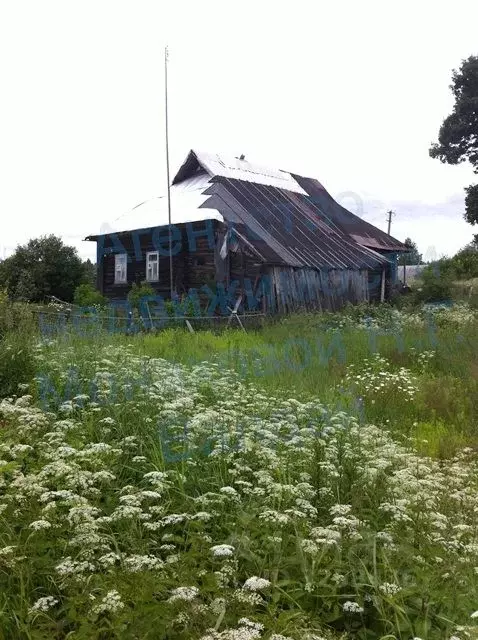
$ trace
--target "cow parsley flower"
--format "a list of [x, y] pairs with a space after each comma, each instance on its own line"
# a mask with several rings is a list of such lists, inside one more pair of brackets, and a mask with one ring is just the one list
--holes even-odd
[[108, 612], [112, 613], [116, 613], [124, 608], [124, 604], [121, 599], [121, 597], [117, 590], [110, 590], [106, 595], [99, 604], [95, 606], [92, 610], [93, 613], [99, 614]]
[[219, 615], [225, 610], [226, 606], [226, 601], [225, 599], [220, 597], [221, 598], [215, 598], [211, 603], [209, 606], [211, 610], [215, 615]]
[[257, 591], [266, 589], [271, 585], [270, 581], [266, 579], [254, 576], [247, 579], [244, 584], [242, 589], [253, 591]]
[[351, 601], [346, 601], [343, 605], [342, 607], [344, 612], [351, 613], [363, 613], [364, 609], [358, 603]]
[[161, 568], [164, 564], [162, 560], [151, 555], [139, 555], [131, 555], [124, 558], [124, 563], [125, 569], [129, 572], [133, 573], [137, 573], [143, 571], [151, 571], [156, 570]]
[[0, 556], [7, 556], [13, 554], [13, 553], [17, 547], [16, 545], [10, 545], [0, 549]]
[[47, 611], [58, 603], [57, 599], [51, 596], [42, 597], [37, 600], [29, 610], [28, 613], [31, 614], [38, 612], [45, 612]]
[[389, 596], [393, 596], [400, 592], [401, 588], [396, 584], [394, 583], [384, 583], [380, 585], [379, 584], [379, 589], [384, 595]]
[[43, 519], [41, 519], [30, 523], [29, 527], [34, 530], [37, 531], [51, 528], [52, 524], [48, 521]]
[[171, 592], [172, 594], [168, 600], [168, 602], [174, 602], [180, 600], [187, 601], [191, 601], [195, 599], [199, 593], [199, 589], [196, 587], [178, 587]]
[[211, 546], [211, 551], [214, 557], [229, 557], [233, 555], [234, 551], [235, 550], [233, 546], [225, 544], [221, 544], [223, 545], [216, 545], [212, 547]]
[[[259, 606], [264, 602], [262, 597], [259, 593], [251, 591], [247, 591], [243, 589], [238, 589], [233, 592], [232, 597], [234, 601], [253, 607]], [[223, 587], [227, 585], [218, 581], [219, 585]]]
[[94, 571], [94, 565], [87, 561], [80, 561], [74, 560], [69, 556], [56, 566], [56, 570], [60, 576], [78, 576], [82, 574], [87, 571]]
[[260, 623], [251, 620], [245, 617], [244, 617], [240, 619], [239, 618], [238, 623], [240, 626], [244, 626], [249, 628], [254, 629], [260, 632], [264, 630], [264, 625]]

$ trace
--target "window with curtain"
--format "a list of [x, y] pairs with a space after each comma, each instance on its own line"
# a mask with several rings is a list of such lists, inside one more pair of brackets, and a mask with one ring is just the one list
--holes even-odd
[[146, 255], [146, 280], [149, 282], [154, 282], [159, 280], [159, 256], [158, 252], [148, 252]]
[[115, 284], [126, 283], [127, 281], [127, 254], [115, 254], [115, 281], [114, 279]]

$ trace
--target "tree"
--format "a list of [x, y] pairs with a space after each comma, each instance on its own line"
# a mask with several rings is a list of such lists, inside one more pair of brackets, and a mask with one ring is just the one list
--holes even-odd
[[91, 285], [94, 289], [96, 286], [96, 279], [97, 273], [96, 264], [92, 263], [90, 259], [83, 262], [83, 268], [84, 274], [83, 279], [83, 283]]
[[423, 264], [422, 256], [423, 255], [419, 253], [417, 245], [410, 238], [406, 238], [404, 243], [409, 250], [408, 252], [401, 254], [398, 260], [398, 265], [414, 265]]
[[75, 248], [70, 246], [64, 245], [61, 239], [53, 235], [49, 235], [36, 239], [32, 239], [25, 245], [17, 247], [13, 255], [3, 261], [1, 271], [10, 298], [35, 302], [39, 302], [53, 296], [68, 302], [72, 302], [75, 288], [84, 281], [85, 271], [81, 260]]
[[19, 273], [17, 282], [15, 290], [15, 298], [19, 301], [27, 302], [31, 301], [35, 298], [36, 294], [36, 287], [32, 273], [28, 270], [24, 269]]
[[[455, 102], [452, 113], [444, 120], [439, 131], [438, 142], [432, 145], [429, 151], [431, 158], [438, 158], [441, 162], [454, 165], [468, 160], [473, 167], [474, 172], [478, 174], [478, 56], [472, 56], [462, 61], [461, 68], [453, 71], [451, 89], [455, 98]], [[478, 184], [466, 186], [465, 211], [465, 220], [471, 224], [478, 224]]]

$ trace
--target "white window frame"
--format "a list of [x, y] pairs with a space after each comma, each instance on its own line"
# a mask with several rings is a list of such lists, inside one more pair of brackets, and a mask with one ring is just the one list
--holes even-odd
[[128, 255], [125, 253], [115, 253], [115, 261], [114, 284], [123, 284], [127, 283], [127, 271]]
[[[157, 251], [146, 252], [146, 282], [159, 282], [159, 252]], [[151, 260], [151, 256], [155, 256], [155, 260]], [[154, 266], [156, 271], [156, 274], [154, 274]], [[152, 273], [150, 273], [150, 265], [151, 269]]]

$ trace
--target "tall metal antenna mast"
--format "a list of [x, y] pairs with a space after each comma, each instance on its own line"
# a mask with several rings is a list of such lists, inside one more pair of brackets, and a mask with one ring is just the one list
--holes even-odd
[[394, 216], [397, 214], [393, 211], [391, 210], [387, 212], [388, 218], [387, 217], [388, 223], [388, 235], [390, 235], [391, 229], [392, 216]]
[[174, 288], [173, 267], [172, 244], [172, 229], [171, 210], [170, 187], [169, 149], [168, 117], [168, 45], [165, 48], [164, 60], [165, 80], [165, 132], [166, 154], [167, 193], [168, 213], [169, 251], [170, 283], [170, 291], [171, 299], [173, 298]]

